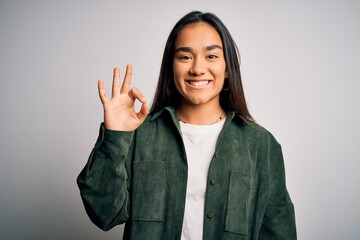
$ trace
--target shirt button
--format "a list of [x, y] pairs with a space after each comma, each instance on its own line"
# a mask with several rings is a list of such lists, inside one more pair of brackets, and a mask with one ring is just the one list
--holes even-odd
[[215, 179], [211, 179], [210, 182], [211, 185], [215, 185], [216, 184], [216, 180]]
[[207, 215], [207, 216], [209, 219], [213, 218], [214, 215], [213, 212], [209, 212]]

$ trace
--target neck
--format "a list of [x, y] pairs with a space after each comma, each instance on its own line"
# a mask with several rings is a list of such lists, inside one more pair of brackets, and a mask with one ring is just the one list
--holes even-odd
[[180, 105], [177, 110], [177, 117], [178, 117], [180, 121], [191, 124], [202, 125], [209, 125], [217, 122], [223, 118], [224, 118], [226, 114], [219, 104], [217, 106], [213, 106], [189, 105], [180, 104]]

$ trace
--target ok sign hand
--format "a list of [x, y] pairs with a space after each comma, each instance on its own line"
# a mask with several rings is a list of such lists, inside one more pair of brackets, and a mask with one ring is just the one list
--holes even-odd
[[[112, 130], [121, 131], [133, 131], [139, 127], [144, 121], [146, 117], [149, 113], [148, 105], [146, 100], [139, 90], [131, 87], [132, 71], [132, 66], [127, 64], [124, 80], [120, 88], [120, 69], [116, 66], [113, 71], [112, 95], [111, 99], [107, 98], [106, 93], [104, 88], [104, 84], [102, 80], [98, 80], [98, 87], [99, 95], [103, 105], [104, 111], [104, 122], [105, 128]], [[136, 99], [142, 103], [141, 108], [139, 112], [136, 112], [134, 105]]]

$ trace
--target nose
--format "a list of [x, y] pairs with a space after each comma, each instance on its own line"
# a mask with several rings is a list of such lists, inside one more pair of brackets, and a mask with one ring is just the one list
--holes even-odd
[[204, 60], [200, 58], [195, 58], [191, 65], [190, 70], [189, 68], [189, 73], [192, 75], [201, 75], [205, 73], [205, 70], [206, 68]]

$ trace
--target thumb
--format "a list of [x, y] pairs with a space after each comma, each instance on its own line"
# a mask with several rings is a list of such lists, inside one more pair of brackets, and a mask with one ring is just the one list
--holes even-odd
[[142, 105], [140, 111], [137, 113], [136, 114], [138, 118], [141, 122], [143, 122], [149, 113], [148, 103], [145, 101]]

